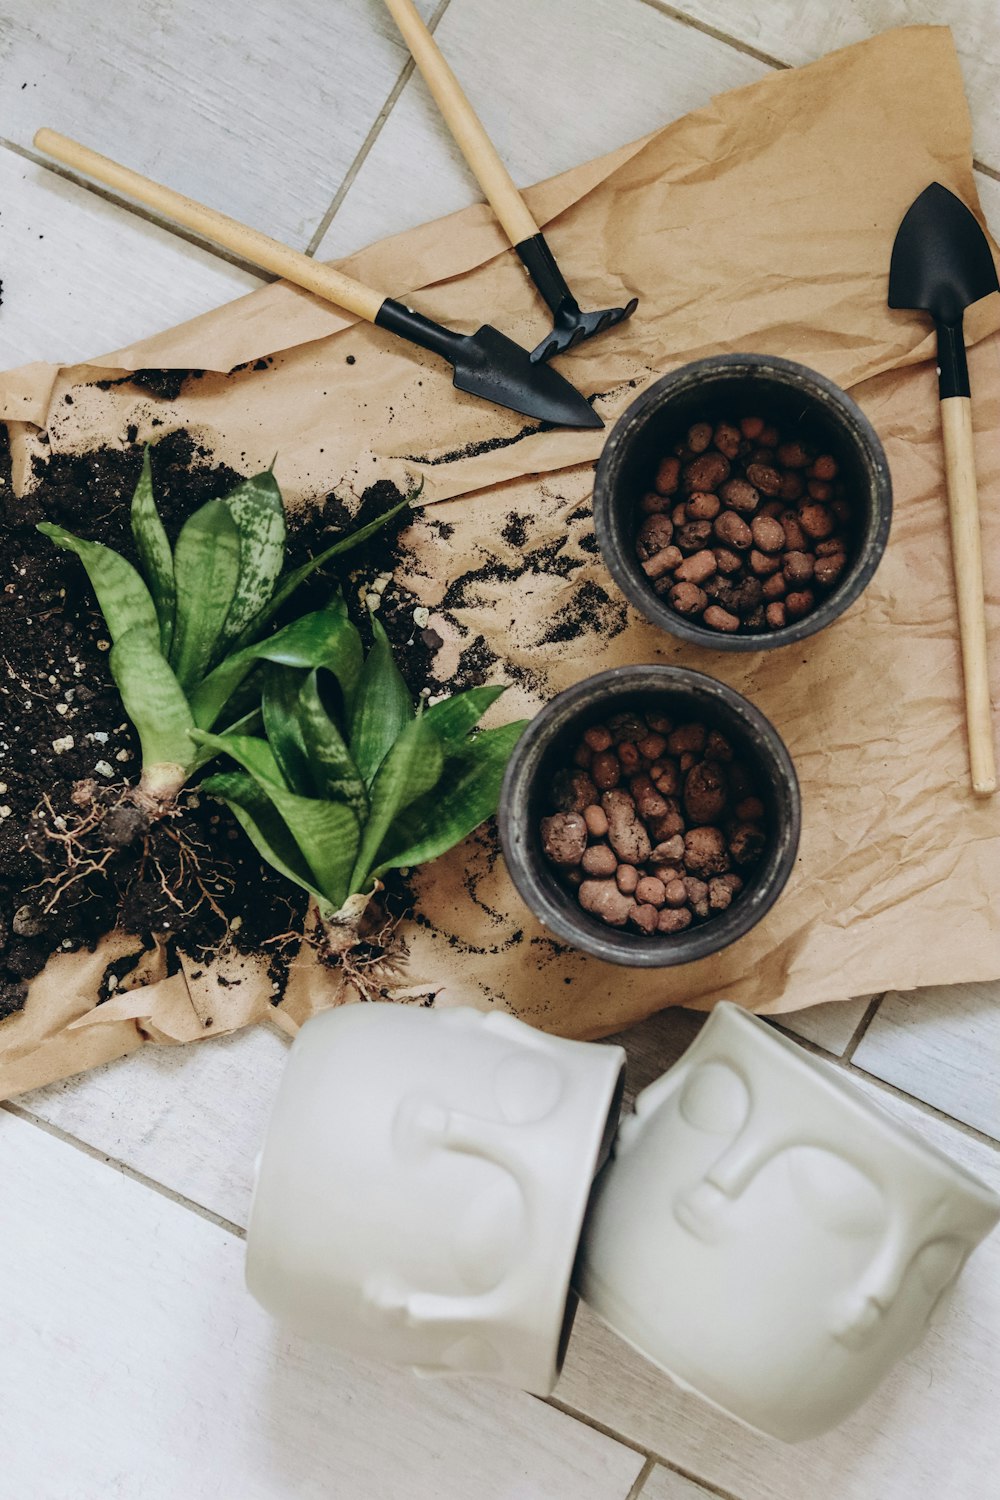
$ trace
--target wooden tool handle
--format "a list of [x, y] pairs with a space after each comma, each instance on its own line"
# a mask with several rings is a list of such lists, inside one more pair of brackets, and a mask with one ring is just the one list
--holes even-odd
[[280, 276], [373, 323], [385, 295], [227, 216], [147, 178], [50, 129], [42, 128], [34, 136], [34, 147], [59, 161], [130, 197], [256, 265]]
[[970, 397], [949, 397], [940, 401], [951, 528], [953, 564], [956, 584], [973, 791], [982, 796], [994, 794], [996, 787], [992, 715], [987, 667], [987, 645], [982, 556]]
[[513, 245], [538, 235], [539, 230], [518, 190], [460, 85], [411, 0], [384, 0], [431, 92], [452, 135]]

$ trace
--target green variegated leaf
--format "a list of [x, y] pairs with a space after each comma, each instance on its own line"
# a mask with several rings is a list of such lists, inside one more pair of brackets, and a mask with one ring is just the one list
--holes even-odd
[[196, 742], [228, 754], [248, 771], [272, 803], [288, 827], [324, 898], [335, 909], [340, 908], [348, 893], [348, 882], [355, 860], [359, 836], [358, 820], [348, 807], [323, 800], [299, 796], [289, 791], [282, 780], [276, 760], [266, 741], [235, 735], [214, 736], [195, 729], [193, 736]]
[[101, 544], [80, 539], [57, 524], [44, 522], [38, 524], [37, 529], [62, 549], [75, 552], [85, 567], [112, 640], [116, 641], [134, 626], [145, 626], [159, 632], [159, 622], [152, 597], [137, 570], [116, 552]]
[[268, 796], [251, 776], [243, 772], [215, 773], [200, 784], [200, 790], [226, 803], [263, 859], [281, 874], [319, 900], [323, 899], [289, 829]]
[[154, 603], [158, 619], [161, 646], [164, 657], [169, 657], [173, 636], [175, 608], [175, 584], [171, 548], [154, 500], [149, 445], [144, 448], [142, 469], [131, 503], [131, 528], [142, 566]]
[[439, 787], [415, 801], [398, 815], [379, 850], [372, 876], [377, 878], [390, 869], [418, 866], [438, 857], [463, 840], [496, 811], [505, 768], [514, 746], [529, 721], [523, 720], [482, 732], [465, 743], [457, 753], [448, 757]]
[[390, 748], [415, 715], [409, 692], [393, 657], [387, 636], [380, 622], [372, 616], [373, 645], [365, 661], [358, 687], [350, 729], [350, 754], [366, 785], [371, 786], [374, 776]]
[[237, 761], [259, 781], [273, 784], [279, 789], [284, 786], [278, 765], [270, 746], [266, 740], [254, 736], [238, 734], [214, 735], [196, 728], [189, 731], [195, 743], [210, 749], [215, 753], [227, 754]]
[[326, 710], [319, 691], [318, 674], [315, 669], [304, 678], [299, 689], [296, 716], [301, 729], [305, 748], [316, 782], [315, 791], [331, 800], [344, 802], [351, 807], [363, 825], [368, 812], [368, 798], [363, 781], [337, 725]]
[[197, 755], [189, 734], [194, 722], [187, 700], [160, 647], [159, 631], [156, 626], [136, 625], [120, 636], [111, 649], [109, 663], [126, 712], [138, 732], [144, 768], [164, 763], [193, 768]]
[[225, 501], [209, 501], [190, 517], [181, 530], [174, 552], [176, 610], [171, 662], [183, 687], [190, 690], [213, 664], [218, 652], [222, 629], [235, 594], [240, 566], [240, 533]]
[[360, 892], [366, 887], [377, 852], [394, 821], [402, 810], [437, 786], [445, 761], [442, 743], [425, 716], [408, 723], [388, 751], [371, 784], [369, 815], [362, 832], [357, 858], [351, 878], [351, 893]]
[[325, 665], [337, 677], [347, 704], [353, 700], [362, 665], [361, 637], [348, 618], [342, 600], [338, 598], [327, 609], [310, 613], [291, 623], [264, 641], [244, 648], [227, 657], [191, 693], [192, 709], [199, 727], [209, 728], [252, 667], [259, 659], [307, 669]]
[[395, 516], [410, 506], [411, 501], [419, 491], [415, 491], [377, 518], [344, 537], [282, 578], [270, 603], [252, 626], [254, 634], [267, 623], [301, 584], [314, 572], [336, 557], [349, 551], [366, 541], [380, 530]]
[[447, 698], [427, 709], [424, 715], [425, 720], [430, 723], [441, 740], [447, 754], [460, 745], [490, 707], [506, 690], [506, 685], [477, 687]]
[[249, 624], [262, 614], [272, 597], [284, 560], [286, 526], [280, 491], [271, 470], [241, 481], [223, 500], [236, 524], [240, 539], [239, 577], [219, 642], [221, 651], [239, 639]]
[[285, 782], [290, 790], [302, 796], [323, 795], [323, 788], [316, 785], [302, 728], [297, 714], [299, 690], [304, 675], [298, 668], [269, 664], [263, 675], [261, 707], [265, 732]]

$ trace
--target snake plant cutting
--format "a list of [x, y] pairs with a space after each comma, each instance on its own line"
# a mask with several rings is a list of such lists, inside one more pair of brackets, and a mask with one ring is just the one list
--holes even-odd
[[155, 503], [149, 447], [131, 503], [131, 523], [140, 569], [103, 544], [79, 538], [55, 523], [41, 523], [37, 528], [60, 547], [75, 553], [84, 565], [111, 637], [110, 667], [126, 711], [139, 736], [142, 759], [141, 780], [124, 795], [140, 828], [169, 812], [190, 775], [213, 755], [207, 741], [196, 742], [191, 731], [230, 726], [241, 716], [240, 690], [249, 673], [263, 660], [303, 670], [323, 663], [327, 639], [325, 612], [314, 612], [267, 636], [276, 614], [311, 572], [366, 539], [409, 503], [409, 497], [369, 524], [345, 536], [295, 570], [285, 570], [286, 525], [280, 490], [270, 469], [240, 482], [223, 498], [209, 501], [189, 516], [172, 549]]
[[201, 788], [228, 804], [263, 858], [310, 894], [317, 908], [324, 945], [330, 954], [344, 954], [355, 944], [366, 907], [387, 871], [424, 864], [451, 849], [496, 810], [504, 768], [525, 720], [477, 732], [478, 721], [504, 689], [493, 685], [473, 688], [426, 707], [415, 707], [378, 618], [372, 615], [373, 646], [365, 657], [360, 636], [339, 597], [319, 617], [314, 630], [325, 637], [322, 665], [270, 658], [264, 669], [261, 708], [264, 736], [231, 730], [219, 735], [195, 728], [193, 737], [207, 754], [226, 753], [240, 769], [213, 773]]

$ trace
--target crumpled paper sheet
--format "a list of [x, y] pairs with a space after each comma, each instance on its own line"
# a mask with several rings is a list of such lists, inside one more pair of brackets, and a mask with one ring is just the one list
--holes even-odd
[[[863, 598], [836, 624], [797, 648], [736, 657], [686, 646], [651, 628], [621, 600], [593, 549], [589, 496], [602, 434], [548, 431], [454, 391], [442, 363], [289, 287], [278, 283], [131, 348], [73, 368], [32, 365], [0, 377], [0, 412], [11, 426], [20, 483], [42, 425], [58, 450], [118, 439], [131, 422], [152, 441], [171, 423], [193, 428], [220, 457], [247, 471], [271, 462], [292, 505], [384, 477], [425, 486], [397, 580], [427, 606], [443, 641], [434, 674], [447, 677], [463, 646], [482, 636], [497, 655], [490, 679], [517, 681], [491, 717], [530, 713], [555, 692], [607, 665], [662, 660], [705, 669], [750, 696], [778, 726], [799, 768], [805, 809], [800, 858], [784, 895], [761, 924], [725, 952], [675, 971], [632, 971], [604, 965], [553, 942], [524, 909], [486, 833], [417, 874], [420, 923], [399, 930], [408, 956], [395, 978], [398, 997], [503, 1007], [544, 1028], [583, 1038], [609, 1033], [672, 1003], [706, 1007], [722, 996], [770, 1014], [865, 992], [1000, 976], [1000, 799], [976, 800], [970, 791], [930, 325], [885, 305], [889, 249], [906, 206], [935, 178], [977, 209], [967, 108], [949, 31], [922, 27], [898, 30], [724, 96], [649, 137], [532, 189], [527, 195], [584, 307], [641, 299], [633, 320], [574, 351], [561, 365], [610, 424], [647, 383], [681, 363], [716, 352], [751, 349], [800, 359], [853, 391], [888, 447], [897, 503], [888, 554]], [[57, 957], [33, 984], [25, 1012], [0, 1025], [0, 1097], [128, 1052], [143, 1040], [186, 1041], [271, 1017], [292, 1031], [316, 1009], [352, 997], [303, 949], [280, 1005], [250, 960], [226, 988], [200, 967], [167, 976], [157, 955], [107, 1003], [94, 1007], [100, 972], [127, 940], [115, 934], [96, 954]], [[343, 264], [352, 272], [463, 330], [489, 320], [530, 348], [543, 331], [542, 307], [487, 209], [475, 207], [372, 246]], [[982, 301], [967, 318], [992, 637], [1000, 620], [1000, 297]], [[217, 373], [269, 356], [268, 368], [190, 380], [175, 403], [153, 400], [127, 384], [100, 391], [92, 381], [145, 367], [194, 367]], [[582, 591], [597, 601], [596, 622], [561, 642], [549, 638], [577, 615]], [[509, 546], [501, 533], [515, 511], [528, 527], [523, 547]]]

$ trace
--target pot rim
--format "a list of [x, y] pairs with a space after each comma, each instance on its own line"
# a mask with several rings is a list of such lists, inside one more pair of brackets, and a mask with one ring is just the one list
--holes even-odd
[[[518, 740], [507, 766], [501, 791], [498, 815], [500, 841], [507, 867], [518, 893], [543, 927], [575, 948], [610, 964], [640, 968], [672, 967], [705, 958], [743, 937], [773, 906], [787, 882], [795, 862], [801, 831], [801, 796], [793, 762], [777, 730], [759, 709], [735, 689], [698, 670], [661, 664], [640, 664], [611, 668], [574, 684], [544, 705]], [[763, 764], [781, 814], [755, 882], [729, 909], [680, 933], [649, 935], [608, 927], [579, 908], [555, 900], [549, 888], [557, 879], [545, 862], [530, 812], [531, 793], [552, 742], [576, 720], [592, 719], [599, 701], [626, 701], [654, 695], [687, 699], [693, 712], [706, 709], [710, 718], [736, 719], [747, 735], [752, 756]]]
[[[886, 455], [874, 427], [851, 396], [829, 378], [803, 364], [782, 357], [747, 352], [709, 356], [678, 367], [649, 386], [618, 418], [605, 443], [597, 465], [593, 499], [595, 532], [604, 562], [620, 590], [649, 621], [678, 638], [709, 649], [728, 652], [762, 651], [800, 642], [831, 624], [859, 598], [877, 569], [887, 545], [892, 516], [892, 482]], [[705, 373], [716, 375], [721, 385], [745, 376], [772, 377], [781, 387], [806, 393], [843, 427], [845, 440], [852, 442], [869, 474], [868, 512], [856, 559], [834, 588], [810, 614], [776, 631], [724, 634], [686, 620], [653, 592], [634, 553], [621, 545], [615, 520], [621, 504], [617, 491], [619, 472], [631, 443], [647, 424], [675, 397], [697, 384]]]

